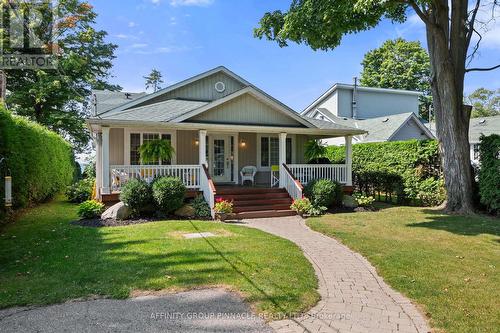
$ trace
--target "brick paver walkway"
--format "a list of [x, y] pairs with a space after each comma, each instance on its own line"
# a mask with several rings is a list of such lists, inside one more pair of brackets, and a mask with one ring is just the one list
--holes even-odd
[[307, 313], [297, 318], [271, 322], [270, 325], [278, 332], [361, 332], [365, 333], [412, 332], [431, 332], [424, 318], [410, 301], [399, 293], [391, 289], [377, 274], [375, 269], [365, 258], [351, 250], [334, 239], [314, 231], [307, 227], [302, 219], [298, 217], [259, 219], [242, 221], [247, 225], [293, 241], [299, 246], [313, 265], [319, 280], [319, 292], [321, 296], [321, 301]]

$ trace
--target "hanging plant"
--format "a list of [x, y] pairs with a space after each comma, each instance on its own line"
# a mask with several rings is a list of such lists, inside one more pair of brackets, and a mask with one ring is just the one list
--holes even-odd
[[140, 158], [142, 164], [156, 163], [161, 160], [171, 160], [173, 155], [174, 155], [175, 151], [169, 140], [155, 139], [156, 140], [149, 141], [141, 145], [139, 149]]
[[307, 162], [310, 163], [318, 163], [325, 158], [326, 154], [327, 151], [325, 146], [319, 141], [321, 140], [310, 140], [306, 142], [305, 147], [305, 151], [304, 156]]

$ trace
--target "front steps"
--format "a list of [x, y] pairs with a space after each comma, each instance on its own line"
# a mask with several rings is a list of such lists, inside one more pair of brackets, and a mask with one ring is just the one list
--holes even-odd
[[275, 188], [261, 188], [239, 187], [222, 187], [216, 186], [216, 199], [221, 198], [229, 201], [233, 201], [233, 210], [234, 214], [233, 218], [238, 219], [264, 218], [271, 217], [292, 216], [297, 214], [293, 211], [289, 209], [292, 203], [292, 200], [285, 189]]

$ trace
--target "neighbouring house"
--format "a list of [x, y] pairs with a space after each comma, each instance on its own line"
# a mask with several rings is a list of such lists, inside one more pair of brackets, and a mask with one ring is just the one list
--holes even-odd
[[[215, 196], [225, 197], [235, 200], [235, 211], [241, 217], [274, 216], [289, 214], [290, 199], [302, 197], [302, 185], [313, 179], [328, 178], [344, 184], [348, 190], [352, 185], [352, 137], [364, 134], [364, 130], [317, 119], [304, 117], [287, 106], [224, 67], [218, 67], [147, 95], [134, 95], [112, 92], [95, 92], [95, 114], [86, 120], [94, 139], [97, 153], [96, 164], [97, 198], [103, 200], [116, 197], [123, 183], [132, 178], [140, 178], [150, 181], [156, 176], [171, 175], [180, 177], [190, 190], [202, 193], [212, 209]], [[306, 165], [304, 158], [304, 144], [311, 139], [322, 139], [341, 136], [347, 147], [345, 165]], [[169, 139], [176, 151], [171, 161], [159, 161], [153, 165], [141, 165], [139, 151], [141, 144], [153, 139]], [[253, 176], [256, 186], [240, 188], [242, 173], [253, 169], [257, 172]]]
[[[337, 83], [306, 108], [301, 114], [306, 117], [335, 123], [365, 130], [367, 134], [355, 136], [354, 143], [371, 142], [397, 141], [415, 139], [434, 139], [435, 137], [418, 117], [420, 92], [393, 89], [375, 88]], [[322, 140], [330, 145], [342, 145], [342, 141], [335, 138]]]

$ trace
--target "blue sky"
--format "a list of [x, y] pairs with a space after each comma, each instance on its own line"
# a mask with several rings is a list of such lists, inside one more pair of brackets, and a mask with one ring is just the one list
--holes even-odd
[[[161, 70], [166, 86], [220, 65], [227, 67], [299, 112], [336, 82], [351, 83], [354, 76], [358, 76], [361, 69], [360, 62], [366, 52], [381, 45], [386, 39], [400, 37], [410, 40], [420, 40], [425, 47], [425, 30], [416, 16], [411, 15], [405, 24], [395, 25], [385, 20], [378, 27], [367, 32], [346, 36], [339, 47], [332, 51], [313, 51], [305, 45], [292, 44], [286, 48], [280, 48], [276, 43], [254, 38], [253, 31], [262, 15], [268, 11], [287, 8], [291, 0], [124, 0], [93, 0], [92, 4], [98, 14], [97, 27], [109, 33], [108, 40], [119, 45], [113, 71], [113, 82], [121, 85], [127, 91], [144, 91], [144, 77], [153, 68]], [[487, 28], [481, 53], [473, 62], [474, 67], [500, 64], [500, 22], [491, 22]], [[466, 79], [466, 94], [481, 86], [492, 89], [500, 88], [500, 70], [485, 72], [469, 74]]]

